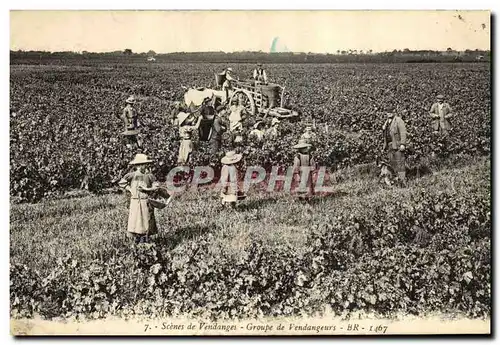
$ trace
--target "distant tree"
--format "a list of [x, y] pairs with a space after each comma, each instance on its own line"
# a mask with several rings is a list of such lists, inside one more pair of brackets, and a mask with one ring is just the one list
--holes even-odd
[[156, 54], [156, 52], [152, 50], [149, 50], [147, 54], [149, 56], [155, 56]]
[[454, 50], [450, 47], [448, 47], [447, 50], [447, 52], [451, 52]]
[[132, 55], [133, 51], [132, 53], [132, 50], [127, 48], [128, 49], [125, 49], [123, 53], [126, 55]]
[[341, 55], [345, 55], [346, 53], [345, 49], [344, 51], [343, 49], [341, 52]]
[[340, 55], [341, 51], [342, 50], [337, 50], [337, 55]]
[[406, 48], [402, 51], [405, 53], [409, 53], [411, 51], [407, 48]]
[[369, 51], [368, 49], [368, 54], [372, 54], [373, 50], [371, 48]]

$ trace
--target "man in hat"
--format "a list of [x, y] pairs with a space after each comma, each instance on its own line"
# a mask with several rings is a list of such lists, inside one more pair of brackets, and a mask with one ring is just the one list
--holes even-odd
[[404, 186], [406, 183], [405, 150], [407, 141], [407, 132], [405, 123], [400, 116], [395, 115], [393, 111], [387, 111], [387, 119], [383, 126], [383, 151], [387, 150], [388, 158], [393, 171], [397, 173], [397, 179], [400, 185]]
[[212, 127], [215, 116], [215, 110], [212, 104], [214, 98], [210, 97], [206, 97], [203, 102], [200, 108], [200, 114], [202, 118], [199, 128], [199, 137], [200, 141], [210, 141], [212, 134]]
[[449, 119], [453, 116], [451, 107], [445, 100], [444, 95], [438, 95], [436, 102], [432, 105], [429, 113], [432, 119], [432, 126], [434, 133], [439, 134], [446, 136], [451, 128], [450, 124]]
[[146, 154], [137, 154], [134, 159], [128, 164], [136, 170], [127, 174], [119, 181], [119, 186], [125, 189], [129, 192], [131, 197], [128, 221], [128, 226], [127, 231], [135, 237], [135, 243], [141, 243], [148, 242], [149, 236], [157, 233], [157, 226], [154, 212], [154, 208], [149, 201], [149, 195], [157, 191], [158, 185], [155, 178], [146, 168], [153, 162]]
[[127, 147], [131, 148], [135, 146], [136, 147], [141, 148], [140, 141], [139, 143], [138, 136], [139, 132], [138, 125], [138, 116], [136, 111], [133, 105], [136, 103], [134, 96], [130, 96], [126, 101], [126, 105], [123, 110], [121, 118], [124, 122], [125, 130], [122, 134], [128, 139]]
[[267, 84], [267, 76], [266, 72], [263, 68], [263, 67], [262, 63], [258, 63], [256, 68], [254, 69], [253, 74], [253, 78], [256, 82], [264, 84]]
[[223, 120], [222, 116], [225, 111], [225, 107], [221, 105], [216, 109], [216, 115], [213, 120], [212, 127], [212, 133], [209, 142], [210, 142], [211, 150], [212, 154], [217, 154], [221, 148], [222, 142], [222, 137], [223, 133], [227, 130], [227, 126], [226, 121]]
[[232, 91], [232, 84], [234, 81], [235, 80], [232, 75], [233, 70], [230, 67], [225, 70], [225, 80], [222, 86], [222, 90], [226, 92], [226, 101], [229, 101], [229, 93], [231, 89]]

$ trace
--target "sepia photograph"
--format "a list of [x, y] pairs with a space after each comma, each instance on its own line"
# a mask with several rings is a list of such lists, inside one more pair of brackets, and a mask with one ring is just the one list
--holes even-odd
[[64, 335], [203, 336], [286, 336], [491, 335], [492, 301], [492, 12], [482, 10], [9, 10], [9, 259], [10, 333], [14, 336]]

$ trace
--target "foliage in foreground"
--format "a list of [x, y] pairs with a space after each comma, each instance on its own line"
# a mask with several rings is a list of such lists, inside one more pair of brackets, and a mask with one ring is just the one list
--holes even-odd
[[146, 315], [150, 317], [185, 315], [218, 318], [284, 316], [322, 312], [326, 306], [338, 314], [360, 310], [374, 312], [388, 316], [395, 312], [414, 313], [458, 311], [473, 317], [489, 317], [491, 289], [490, 231], [491, 227], [489, 164], [466, 169], [455, 187], [437, 179], [432, 180], [436, 185], [416, 185], [408, 189], [378, 192], [365, 196], [357, 207], [333, 209], [323, 217], [312, 221], [304, 250], [283, 246], [266, 246], [256, 236], [236, 256], [213, 249], [213, 234], [205, 234], [179, 251], [158, 245], [139, 247], [110, 249], [97, 259], [82, 261], [70, 255], [60, 258], [51, 270], [41, 274], [16, 258], [11, 258], [10, 279], [11, 316], [28, 317], [38, 314], [47, 318], [72, 316], [98, 318], [114, 315]]

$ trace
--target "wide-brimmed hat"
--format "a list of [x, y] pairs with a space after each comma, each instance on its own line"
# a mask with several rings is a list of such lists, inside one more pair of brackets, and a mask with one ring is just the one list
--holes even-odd
[[440, 95], [437, 95], [437, 99], [444, 99], [444, 96], [442, 94], [438, 94]]
[[300, 139], [298, 143], [292, 147], [295, 149], [310, 148], [311, 146], [311, 144], [310, 144], [303, 139]]
[[216, 112], [219, 112], [225, 109], [225, 106], [224, 105], [220, 105], [216, 108]]
[[136, 101], [134, 96], [131, 96], [126, 99], [126, 103], [133, 104], [135, 104]]
[[226, 69], [226, 71], [231, 72], [234, 70], [230, 67]]
[[226, 164], [234, 164], [238, 162], [242, 159], [242, 155], [237, 153], [234, 151], [228, 151], [225, 156], [221, 159], [221, 163]]
[[271, 125], [274, 126], [276, 124], [280, 123], [280, 120], [276, 119], [278, 118], [273, 118], [271, 122]]
[[143, 154], [136, 154], [136, 155], [133, 160], [128, 164], [131, 165], [135, 165], [148, 164], [154, 162], [150, 159], [149, 159], [147, 155]]

